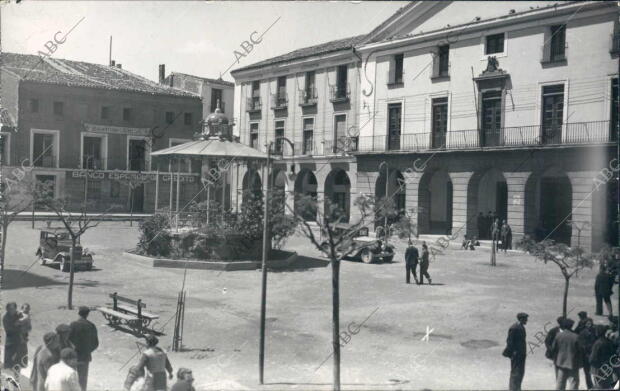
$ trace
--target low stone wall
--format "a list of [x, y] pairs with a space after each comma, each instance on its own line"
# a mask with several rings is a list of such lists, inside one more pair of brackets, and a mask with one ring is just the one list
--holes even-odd
[[[122, 256], [143, 263], [148, 266], [172, 268], [214, 270], [225, 271], [248, 270], [255, 270], [261, 268], [261, 261], [235, 260], [237, 261], [207, 260], [203, 261], [199, 260], [170, 259], [153, 257], [140, 255], [125, 251]], [[280, 259], [271, 259], [267, 261], [268, 268], [283, 268], [287, 267], [298, 257], [296, 252], [280, 251], [285, 257]]]

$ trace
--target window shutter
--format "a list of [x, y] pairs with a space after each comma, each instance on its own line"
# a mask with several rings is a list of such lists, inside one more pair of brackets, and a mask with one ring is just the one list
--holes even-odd
[[439, 75], [439, 62], [440, 64], [439, 55], [439, 51], [437, 47], [435, 50], [431, 51], [431, 55], [433, 59], [432, 62], [432, 70], [431, 77], [435, 77], [435, 76]]
[[388, 81], [388, 84], [393, 84], [395, 81], [395, 75], [396, 63], [395, 58], [396, 57], [392, 56], [389, 61]]

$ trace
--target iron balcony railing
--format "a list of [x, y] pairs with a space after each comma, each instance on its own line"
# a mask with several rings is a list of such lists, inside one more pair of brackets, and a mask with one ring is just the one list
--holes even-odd
[[46, 155], [42, 155], [34, 159], [33, 163], [32, 165], [36, 167], [51, 168], [55, 168], [57, 167], [56, 162], [56, 155], [47, 154]]
[[344, 155], [353, 152], [357, 151], [357, 137], [341, 136], [334, 140], [323, 140], [323, 155]]
[[262, 108], [261, 98], [259, 97], [248, 97], [246, 103], [246, 111], [249, 112], [253, 112], [260, 111]]
[[428, 132], [395, 135], [365, 136], [357, 137], [354, 143], [356, 147], [350, 151], [366, 152], [413, 151], [470, 149], [499, 147], [508, 148], [515, 148], [533, 146], [571, 145], [597, 143], [606, 143], [614, 141], [614, 135], [609, 121], [593, 121], [591, 122], [579, 122], [553, 126], [537, 125], [499, 128], [495, 129], [472, 129], [451, 131], [440, 134]]
[[288, 105], [288, 96], [286, 92], [282, 91], [271, 95], [271, 108], [274, 109], [282, 109], [287, 107]]
[[316, 88], [312, 87], [303, 90], [299, 90], [299, 105], [302, 106], [307, 106], [316, 105], [318, 101], [318, 96]]
[[330, 85], [330, 100], [332, 103], [347, 102], [350, 98], [350, 87], [349, 83], [343, 84]]

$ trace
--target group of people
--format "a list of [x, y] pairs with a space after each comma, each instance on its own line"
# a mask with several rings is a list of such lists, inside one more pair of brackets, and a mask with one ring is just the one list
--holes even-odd
[[69, 325], [61, 324], [56, 327], [55, 331], [46, 333], [43, 337], [43, 344], [37, 348], [33, 356], [33, 366], [30, 381], [32, 385], [33, 391], [86, 391], [87, 387], [89, 366], [92, 359], [92, 354], [99, 346], [97, 327], [87, 319], [90, 312], [89, 307], [81, 306], [78, 310], [79, 318]]
[[481, 211], [477, 217], [477, 218], [478, 238], [485, 240], [493, 240], [496, 244], [498, 249], [506, 251], [512, 248], [512, 231], [510, 226], [505, 219], [500, 221], [500, 218], [496, 216], [495, 212], [490, 212], [485, 217]]
[[[141, 354], [138, 364], [130, 367], [124, 385], [124, 391], [167, 391], [167, 378], [173, 379], [173, 369], [167, 356], [164, 350], [157, 346], [159, 341], [156, 336], [150, 334], [145, 336], [147, 345], [146, 349]], [[171, 391], [195, 391], [193, 384], [194, 380], [192, 370], [185, 368], [180, 368], [177, 372], [177, 382], [172, 386]]]
[[[620, 366], [618, 362], [620, 358], [620, 336], [617, 325], [617, 318], [611, 317], [611, 325], [601, 324], [595, 324], [585, 311], [578, 312], [579, 319], [576, 328], [574, 320], [563, 316], [557, 317], [557, 325], [546, 333], [544, 344], [546, 348], [545, 357], [552, 361], [554, 365], [556, 384], [556, 390], [579, 389], [579, 373], [583, 370], [587, 389], [611, 390], [620, 380]], [[521, 390], [521, 384], [524, 376], [526, 355], [526, 332], [524, 327], [527, 323], [528, 317], [527, 313], [520, 313], [516, 316], [518, 321], [509, 328], [506, 347], [502, 355], [511, 359], [511, 370], [509, 384], [509, 390]]]
[[[425, 241], [422, 242], [422, 252], [421, 257], [418, 250], [413, 244], [411, 238], [408, 242], [408, 247], [405, 253], [406, 277], [406, 283], [410, 285], [410, 277], [412, 273], [416, 284], [421, 285], [424, 283], [424, 277], [426, 277], [429, 285], [433, 282], [428, 272], [429, 264], [430, 260], [428, 247]], [[418, 262], [420, 267], [420, 277], [418, 281], [417, 272]]]
[[17, 303], [13, 302], [6, 303], [6, 311], [2, 319], [6, 337], [4, 344], [4, 369], [14, 372], [13, 375], [16, 376], [22, 368], [28, 367], [28, 337], [32, 327], [30, 312], [30, 305], [26, 303], [22, 304], [21, 309], [18, 311]]

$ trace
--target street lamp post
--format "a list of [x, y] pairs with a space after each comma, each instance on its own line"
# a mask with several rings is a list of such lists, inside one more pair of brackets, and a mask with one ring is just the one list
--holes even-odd
[[[270, 173], [271, 157], [271, 149], [274, 143], [272, 140], [267, 146], [267, 158], [265, 168], [266, 188], [265, 195], [263, 225], [262, 261], [261, 264], [261, 304], [260, 325], [259, 358], [259, 380], [260, 384], [264, 384], [264, 358], [265, 336], [266, 302], [267, 280], [267, 267], [266, 263], [271, 236], [268, 231], [269, 203], [269, 196], [271, 189], [271, 177]], [[291, 146], [293, 155], [294, 155], [294, 143], [284, 137], [278, 139], [285, 141]]]
[[385, 180], [385, 192], [384, 199], [385, 201], [384, 206], [384, 224], [383, 229], [385, 237], [385, 244], [387, 247], [388, 241], [388, 218], [387, 207], [389, 188], [389, 167], [386, 161], [382, 161], [379, 165], [379, 169], [380, 171], [382, 166], [385, 166], [386, 175]]

